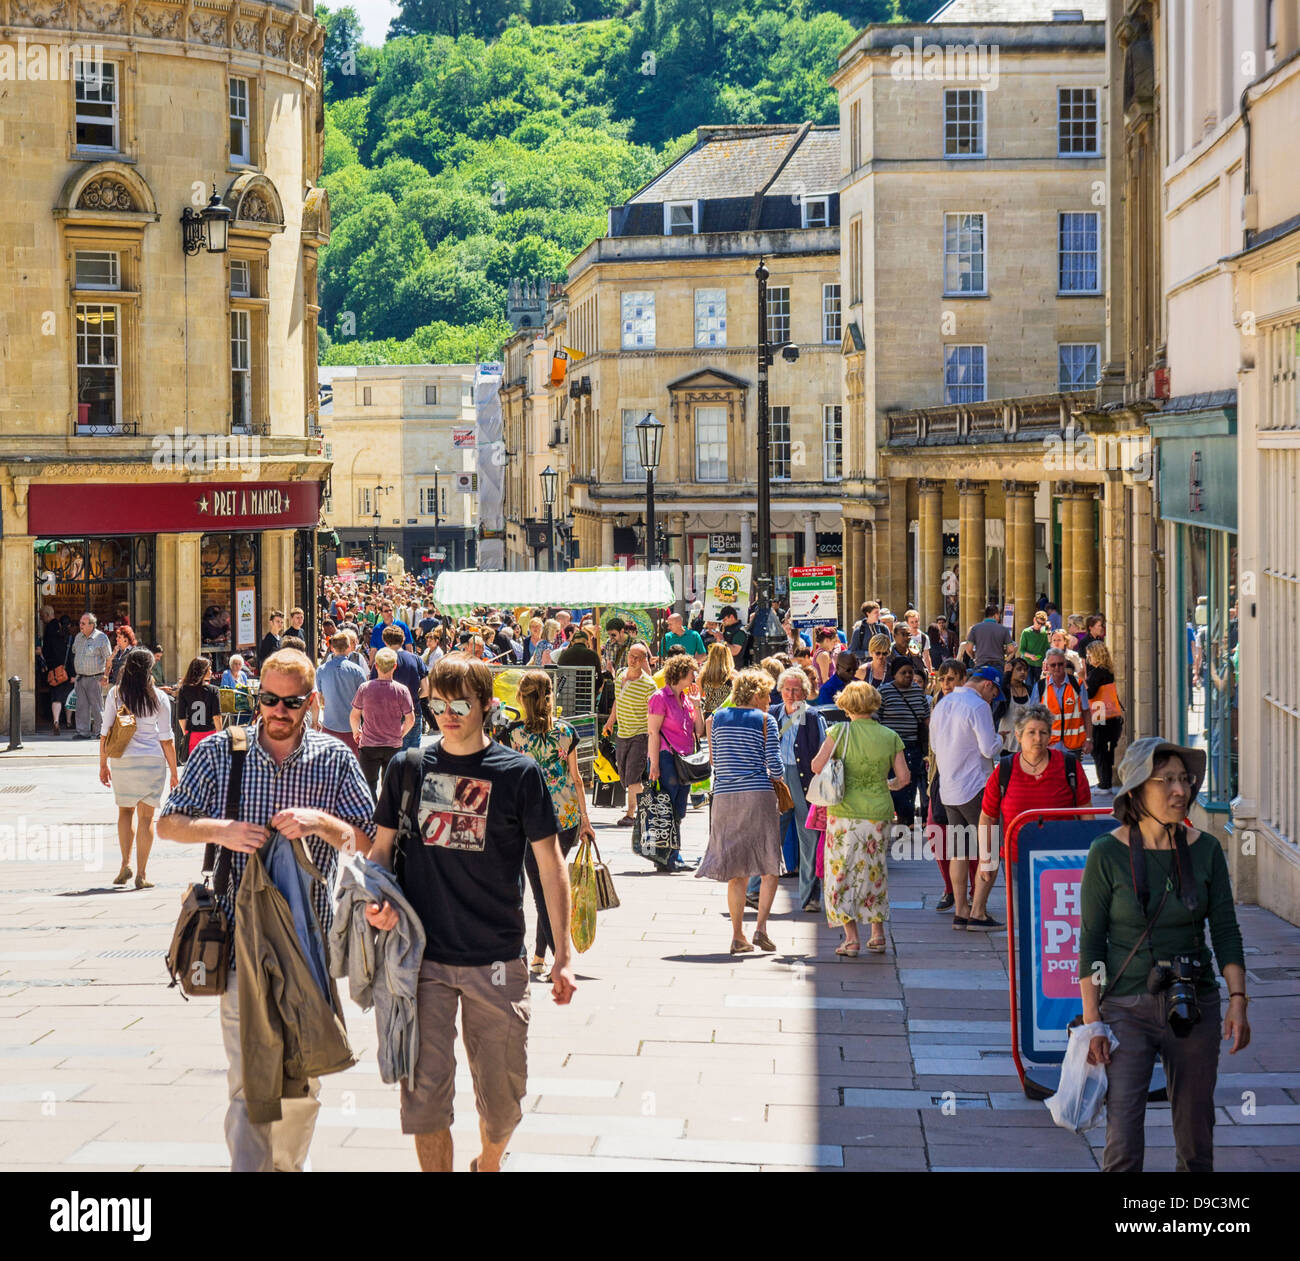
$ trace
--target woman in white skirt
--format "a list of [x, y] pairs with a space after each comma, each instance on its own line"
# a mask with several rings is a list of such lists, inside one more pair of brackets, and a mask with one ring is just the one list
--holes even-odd
[[[152, 677], [154, 658], [149, 650], [136, 647], [127, 655], [118, 685], [109, 690], [103, 709], [100, 745], [100, 782], [113, 788], [118, 811], [118, 831], [122, 862], [114, 885], [124, 885], [132, 876], [130, 861], [133, 838], [136, 846], [138, 869], [134, 882], [137, 889], [153, 887], [145, 872], [154, 837], [154, 814], [168, 785], [174, 789], [179, 782], [171, 719], [171, 702], [165, 693], [155, 687]], [[109, 760], [106, 741], [119, 709], [125, 707], [135, 719], [135, 731], [123, 755]]]
[[887, 949], [883, 923], [889, 919], [887, 868], [888, 831], [895, 814], [891, 791], [903, 790], [910, 780], [903, 743], [897, 733], [874, 720], [883, 700], [878, 690], [866, 682], [852, 682], [837, 696], [838, 706], [852, 721], [833, 725], [812, 763], [813, 773], [820, 773], [832, 756], [840, 756], [844, 765], [844, 795], [839, 803], [827, 808], [823, 901], [829, 925], [842, 927], [845, 937], [834, 953], [855, 958], [860, 952], [858, 922], [870, 923], [872, 931], [866, 948], [878, 953]]
[[[711, 752], [712, 778], [709, 844], [696, 876], [727, 882], [728, 907], [732, 925], [731, 954], [776, 950], [765, 928], [777, 887], [781, 856], [778, 806], [774, 786], [782, 777], [778, 724], [768, 711], [773, 680], [762, 669], [746, 669], [733, 680], [730, 707], [718, 709], [707, 721], [706, 732]], [[746, 884], [750, 876], [760, 876], [756, 927], [752, 945], [743, 932]]]

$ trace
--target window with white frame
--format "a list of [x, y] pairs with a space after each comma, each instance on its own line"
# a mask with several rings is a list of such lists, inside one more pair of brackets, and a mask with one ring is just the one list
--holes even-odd
[[829, 208], [830, 196], [826, 194], [805, 196], [801, 199], [802, 221], [802, 227], [807, 228], [826, 227], [830, 225], [830, 213]]
[[949, 345], [944, 347], [945, 357], [945, 404], [959, 404], [985, 401], [987, 397], [985, 350], [984, 345]]
[[371, 497], [371, 491], [369, 487], [358, 488], [358, 509], [359, 515], [370, 515], [372, 512]]
[[1068, 391], [1092, 388], [1097, 385], [1099, 377], [1099, 345], [1095, 343], [1064, 343], [1058, 345], [1058, 390]]
[[230, 315], [231, 403], [232, 431], [250, 432], [252, 416], [252, 394], [250, 313], [244, 310], [231, 310]]
[[119, 114], [117, 68], [115, 63], [101, 60], [77, 60], [74, 67], [76, 147], [83, 149], [114, 151], [118, 150]]
[[770, 408], [770, 481], [791, 481], [791, 457], [790, 406], [778, 406]]
[[823, 322], [823, 342], [829, 344], [839, 344], [842, 338], [841, 295], [841, 289], [838, 283], [823, 284], [822, 316]]
[[859, 305], [862, 301], [862, 218], [859, 214], [850, 220], [849, 249], [850, 305]]
[[664, 204], [664, 235], [695, 234], [698, 230], [696, 200], [669, 202]]
[[842, 481], [843, 447], [842, 410], [841, 405], [823, 405], [823, 437], [824, 481]]
[[981, 213], [949, 213], [944, 215], [944, 295], [949, 296], [988, 294], [985, 261], [985, 215]]
[[651, 348], [655, 347], [655, 294], [651, 291], [625, 291], [621, 295], [622, 335], [622, 347], [626, 349]]
[[635, 428], [646, 412], [635, 409], [622, 409], [622, 481], [627, 482], [645, 482], [646, 470], [640, 459], [639, 447]]
[[1098, 91], [1095, 87], [1058, 89], [1058, 156], [1099, 156], [1099, 116]]
[[230, 263], [230, 297], [247, 298], [252, 297], [252, 265], [250, 260], [231, 258]]
[[422, 486], [419, 491], [420, 501], [420, 515], [438, 516], [438, 505], [434, 486]]
[[1061, 212], [1059, 216], [1058, 243], [1059, 293], [1095, 294], [1100, 292], [1099, 230], [1099, 212]]
[[119, 259], [118, 253], [114, 251], [79, 251], [75, 255], [75, 285], [76, 289], [117, 290], [121, 289]]
[[768, 341], [774, 346], [790, 341], [790, 286], [767, 286], [767, 309]]
[[437, 394], [437, 384], [426, 384], [424, 388], [424, 399], [425, 405], [437, 405], [438, 401]]
[[441, 515], [445, 517], [447, 514], [447, 490], [445, 486], [443, 486], [440, 491], [441, 499]]
[[117, 428], [121, 422], [121, 314], [119, 306], [96, 303], [77, 303], [75, 316], [76, 326], [78, 404], [77, 428], [79, 432]]
[[229, 117], [230, 161], [247, 164], [251, 163], [250, 98], [249, 80], [232, 76], [229, 80]]
[[697, 347], [726, 346], [726, 289], [695, 289], [694, 294], [695, 318], [695, 343]]
[[944, 156], [949, 157], [985, 157], [984, 117], [984, 91], [980, 89], [951, 89], [944, 92]]
[[700, 482], [725, 482], [729, 479], [727, 451], [727, 408], [722, 406], [698, 406], [694, 409], [696, 448], [696, 480]]

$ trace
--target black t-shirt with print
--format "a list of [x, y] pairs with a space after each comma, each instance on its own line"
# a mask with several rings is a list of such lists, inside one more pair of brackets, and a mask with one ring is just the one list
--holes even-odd
[[203, 684], [181, 688], [179, 692], [178, 718], [186, 722], [190, 732], [210, 732], [215, 730], [215, 715], [220, 714], [220, 700], [218, 688], [211, 684]]
[[[452, 757], [436, 745], [424, 750], [420, 788], [412, 803], [419, 839], [406, 845], [402, 866], [401, 888], [422, 921], [426, 936], [425, 958], [449, 966], [483, 966], [524, 956], [523, 866], [525, 845], [558, 833], [558, 825], [552, 801], [537, 762], [494, 742], [479, 754]], [[399, 755], [388, 765], [374, 819], [380, 827], [397, 828], [406, 758]]]

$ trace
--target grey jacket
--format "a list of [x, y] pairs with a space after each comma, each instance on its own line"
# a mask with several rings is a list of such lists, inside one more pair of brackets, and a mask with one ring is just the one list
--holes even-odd
[[[333, 923], [329, 936], [329, 964], [331, 977], [348, 977], [350, 997], [364, 1009], [375, 1006], [378, 1037], [378, 1062], [382, 1081], [390, 1084], [404, 1079], [414, 1088], [418, 1047], [417, 987], [426, 938], [420, 919], [404, 896], [393, 873], [357, 853], [340, 859], [333, 906]], [[392, 931], [378, 932], [365, 920], [364, 909], [368, 903], [382, 904], [386, 899], [398, 913], [398, 924]]]

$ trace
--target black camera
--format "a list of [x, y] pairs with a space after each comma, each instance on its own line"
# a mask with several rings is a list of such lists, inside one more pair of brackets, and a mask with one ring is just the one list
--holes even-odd
[[1177, 955], [1171, 960], [1158, 960], [1149, 973], [1147, 979], [1147, 992], [1153, 995], [1165, 994], [1165, 1018], [1173, 1033], [1180, 1038], [1188, 1036], [1201, 1017], [1196, 991], [1196, 984], [1203, 966], [1199, 959], [1186, 955]]

